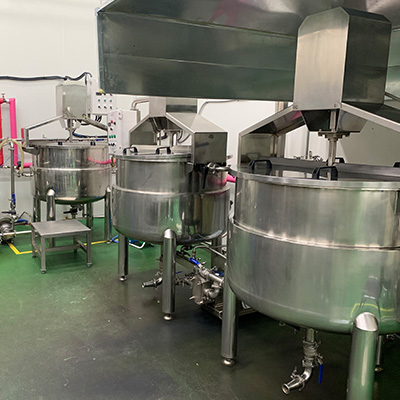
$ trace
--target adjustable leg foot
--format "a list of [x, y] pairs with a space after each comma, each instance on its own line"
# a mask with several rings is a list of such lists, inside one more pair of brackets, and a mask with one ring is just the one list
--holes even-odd
[[230, 367], [234, 366], [236, 362], [235, 361], [234, 359], [230, 359], [224, 358], [222, 361], [223, 365]]

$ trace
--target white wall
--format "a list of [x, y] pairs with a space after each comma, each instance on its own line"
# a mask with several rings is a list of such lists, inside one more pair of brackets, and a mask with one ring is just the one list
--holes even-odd
[[[2, 32], [0, 39], [0, 48], [1, 60], [0, 75], [26, 76], [61, 75], [78, 76], [84, 71], [90, 71], [96, 79], [98, 74], [97, 35], [95, 13], [95, 8], [99, 6], [101, 0], [0, 0], [0, 25]], [[5, 93], [6, 98], [16, 98], [18, 135], [21, 128], [52, 117], [56, 115], [55, 88], [62, 81], [19, 82], [0, 80], [0, 93]], [[17, 207], [18, 212], [32, 210], [32, 199], [30, 195], [29, 178], [19, 178], [16, 183]], [[58, 122], [31, 132], [33, 137], [66, 137], [66, 132]], [[0, 210], [8, 209], [9, 189], [9, 170], [0, 170]], [[3, 136], [9, 136], [9, 125], [8, 106], [2, 107], [3, 117]], [[128, 107], [133, 97], [123, 96], [117, 98], [122, 107]], [[103, 214], [102, 202], [95, 204], [95, 214]], [[93, 132], [95, 128], [89, 127], [83, 133]], [[26, 155], [27, 162], [31, 156]], [[5, 159], [9, 157], [6, 151]]]

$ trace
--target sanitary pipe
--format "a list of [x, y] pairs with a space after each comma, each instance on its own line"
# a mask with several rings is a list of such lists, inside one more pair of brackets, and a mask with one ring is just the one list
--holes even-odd
[[[16, 111], [16, 102], [15, 98], [11, 98], [9, 99], [8, 99], [10, 110], [9, 109], [10, 115], [10, 123], [11, 139], [17, 140], [17, 132]], [[18, 161], [18, 151], [17, 146], [18, 145], [14, 144], [14, 160], [13, 165], [17, 167]]]
[[13, 163], [13, 159], [15, 159], [15, 143], [13, 147], [11, 140], [9, 143], [10, 147], [10, 151], [11, 157], [10, 156], [11, 185], [11, 193], [10, 206], [10, 210], [15, 211], [16, 207], [15, 183], [15, 169]]
[[[47, 221], [55, 221], [56, 219], [56, 209], [55, 196], [55, 192], [53, 189], [49, 189], [46, 195], [47, 213]], [[49, 240], [49, 247], [54, 247], [55, 245], [55, 239], [53, 238]]]
[[291, 381], [287, 383], [282, 385], [282, 390], [285, 394], [289, 394], [292, 390], [297, 390], [301, 391], [312, 376], [313, 369], [318, 365], [318, 360], [321, 361], [321, 356], [317, 353], [318, 343], [315, 339], [315, 331], [311, 328], [306, 329], [306, 334], [303, 343], [304, 359], [303, 357], [302, 365], [304, 369], [301, 374], [297, 374], [296, 368], [291, 375]]
[[49, 189], [46, 195], [47, 211], [47, 221], [55, 221], [56, 217], [55, 202], [55, 192], [53, 189]]
[[151, 287], [156, 288], [161, 285], [163, 280], [162, 276], [160, 276], [158, 277], [153, 279], [142, 283], [142, 288], [147, 288]]

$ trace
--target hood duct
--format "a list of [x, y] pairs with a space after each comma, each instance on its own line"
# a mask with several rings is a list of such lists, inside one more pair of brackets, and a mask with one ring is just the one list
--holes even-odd
[[99, 48], [100, 77], [102, 88], [110, 93], [178, 97], [248, 99], [292, 101], [296, 52], [296, 37], [299, 26], [307, 16], [341, 6], [362, 11], [383, 14], [392, 24], [392, 37], [386, 91], [400, 96], [400, 17], [398, 0], [285, 0], [281, 1], [261, 0], [115, 0], [102, 7], [97, 13]]
[[[149, 104], [149, 113], [129, 130], [130, 140], [130, 144], [132, 148], [142, 145], [161, 146], [161, 138], [168, 139], [169, 141], [168, 147], [173, 150], [178, 148], [174, 146], [186, 147], [191, 156], [190, 165], [226, 164], [227, 132], [209, 121], [197, 113], [197, 100], [152, 97], [147, 99]], [[186, 136], [185, 141], [190, 137], [190, 146], [183, 146], [179, 144], [179, 140], [176, 141], [176, 135], [182, 135]]]

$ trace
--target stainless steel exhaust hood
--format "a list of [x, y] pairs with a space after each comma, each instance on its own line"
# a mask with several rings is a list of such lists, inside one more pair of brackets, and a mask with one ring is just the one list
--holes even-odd
[[[368, 120], [391, 129], [400, 132], [400, 110], [384, 104], [388, 60], [391, 31], [391, 24], [384, 16], [339, 7], [307, 17], [299, 28], [298, 38], [293, 105], [282, 111], [250, 127], [240, 134], [239, 158], [240, 162], [247, 162], [251, 156], [248, 152], [249, 144], [255, 141], [254, 135], [260, 134], [281, 135], [305, 124], [310, 131], [316, 131], [327, 137], [330, 141], [334, 141], [353, 132], [360, 132]], [[269, 139], [259, 137], [257, 141]]]
[[400, 8], [398, 0], [286, 0], [280, 1], [258, 0], [116, 0], [100, 9], [97, 15], [99, 38], [100, 77], [102, 88], [109, 92], [142, 95], [181, 97], [251, 99], [292, 101], [296, 51], [296, 36], [298, 28], [306, 16], [339, 6], [381, 14], [392, 22], [392, 39], [387, 77], [387, 91], [400, 96]]
[[158, 142], [160, 137], [166, 135], [172, 143], [168, 147], [172, 148], [180, 143], [174, 143], [173, 135], [180, 133], [191, 137], [190, 149], [191, 155], [191, 165], [199, 164], [206, 165], [210, 163], [219, 164], [226, 164], [227, 132], [209, 121], [197, 113], [197, 100], [194, 103], [187, 99], [176, 99], [156, 97], [148, 98], [149, 106], [149, 111], [147, 115], [129, 130], [130, 139], [130, 143], [133, 148], [137, 145], [162, 145]]

